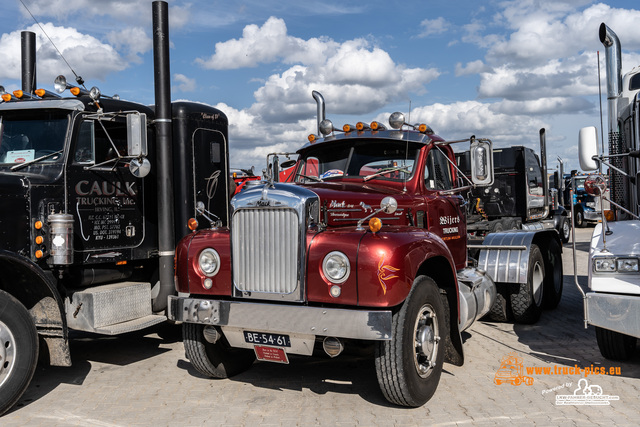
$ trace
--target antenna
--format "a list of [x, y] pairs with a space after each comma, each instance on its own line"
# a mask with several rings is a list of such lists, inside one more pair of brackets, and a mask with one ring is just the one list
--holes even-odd
[[70, 69], [74, 75], [78, 84], [84, 87], [84, 81], [81, 76], [77, 74], [63, 55], [49, 36], [39, 22], [34, 16], [26, 5], [23, 0], [19, 0], [23, 6], [27, 11], [34, 21], [36, 23], [52, 45]]

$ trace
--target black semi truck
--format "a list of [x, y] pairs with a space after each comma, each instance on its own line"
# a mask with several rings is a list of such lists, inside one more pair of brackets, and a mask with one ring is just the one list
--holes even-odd
[[110, 335], [139, 330], [166, 320], [167, 297], [174, 292], [174, 243], [191, 230], [187, 226], [188, 219], [203, 213], [215, 223], [228, 223], [228, 120], [220, 110], [201, 104], [170, 101], [167, 3], [153, 2], [156, 106], [147, 106], [102, 95], [96, 90], [68, 84], [62, 76], [55, 80], [58, 93], [69, 89], [73, 96], [67, 97], [35, 87], [35, 34], [23, 32], [23, 89], [10, 94], [0, 87], [0, 247], [0, 414], [12, 407], [28, 386], [40, 355], [54, 366], [70, 366], [69, 331], [74, 330]]
[[[513, 229], [532, 229], [555, 228], [559, 233], [564, 244], [570, 239], [570, 224], [567, 212], [558, 202], [558, 189], [549, 189], [545, 162], [530, 148], [522, 146], [514, 146], [506, 148], [496, 148], [493, 152], [494, 184], [490, 187], [471, 189], [467, 195], [468, 231], [472, 239], [482, 240], [487, 233]], [[465, 175], [470, 174], [470, 163], [469, 152], [456, 153], [458, 166]], [[544, 128], [540, 132], [542, 157], [545, 155]]]

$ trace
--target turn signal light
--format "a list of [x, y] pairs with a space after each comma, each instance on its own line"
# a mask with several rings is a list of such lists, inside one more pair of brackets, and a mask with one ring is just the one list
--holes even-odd
[[194, 218], [190, 218], [188, 221], [188, 227], [191, 231], [195, 231], [199, 225], [197, 220]]
[[371, 128], [369, 126], [362, 122], [358, 122], [356, 125], [356, 129], [359, 131], [368, 130]]
[[613, 221], [614, 219], [614, 212], [611, 210], [605, 210], [604, 214], [607, 221]]
[[79, 87], [72, 87], [70, 90], [70, 91], [74, 96], [78, 96], [80, 93], [81, 92]]
[[382, 222], [379, 218], [375, 217], [374, 217], [369, 220], [369, 228], [373, 233], [377, 233], [382, 227]]

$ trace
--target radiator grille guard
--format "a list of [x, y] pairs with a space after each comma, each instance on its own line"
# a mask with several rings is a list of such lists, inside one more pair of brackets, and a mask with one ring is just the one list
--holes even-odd
[[290, 184], [276, 184], [244, 190], [233, 198], [231, 202], [233, 209], [231, 225], [232, 271], [234, 286], [234, 296], [244, 298], [303, 302], [305, 298], [305, 286], [306, 230], [319, 217], [318, 196], [310, 190]]

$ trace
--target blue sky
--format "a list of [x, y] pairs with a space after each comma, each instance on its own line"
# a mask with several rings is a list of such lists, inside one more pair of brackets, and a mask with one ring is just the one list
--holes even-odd
[[[324, 95], [328, 117], [337, 125], [374, 120], [386, 122], [389, 114], [398, 110], [410, 115], [412, 123], [425, 122], [446, 139], [462, 139], [473, 135], [492, 139], [496, 147], [523, 145], [538, 149], [538, 129], [546, 127], [550, 168], [555, 168], [558, 155], [565, 160], [566, 169], [577, 168], [577, 137], [580, 126], [599, 125], [597, 50], [604, 64], [604, 49], [598, 40], [598, 26], [603, 21], [619, 35], [623, 50], [623, 73], [640, 64], [640, 7], [636, 0], [597, 2], [579, 0], [439, 1], [264, 0], [260, 1], [170, 0], [172, 98], [202, 102], [218, 107], [229, 117], [230, 166], [264, 168], [268, 152], [294, 151], [305, 143], [307, 134], [316, 132], [315, 104], [310, 91], [316, 89]], [[98, 86], [103, 93], [147, 104], [153, 104], [151, 1], [123, 0], [23, 0], [87, 87]], [[38, 86], [51, 89], [55, 75], [74, 76], [18, 0], [5, 0], [0, 8], [3, 18], [0, 46], [4, 58], [0, 73], [0, 84], [9, 90], [20, 88], [20, 32], [27, 29], [37, 34]], [[606, 115], [606, 85], [602, 105]]]

